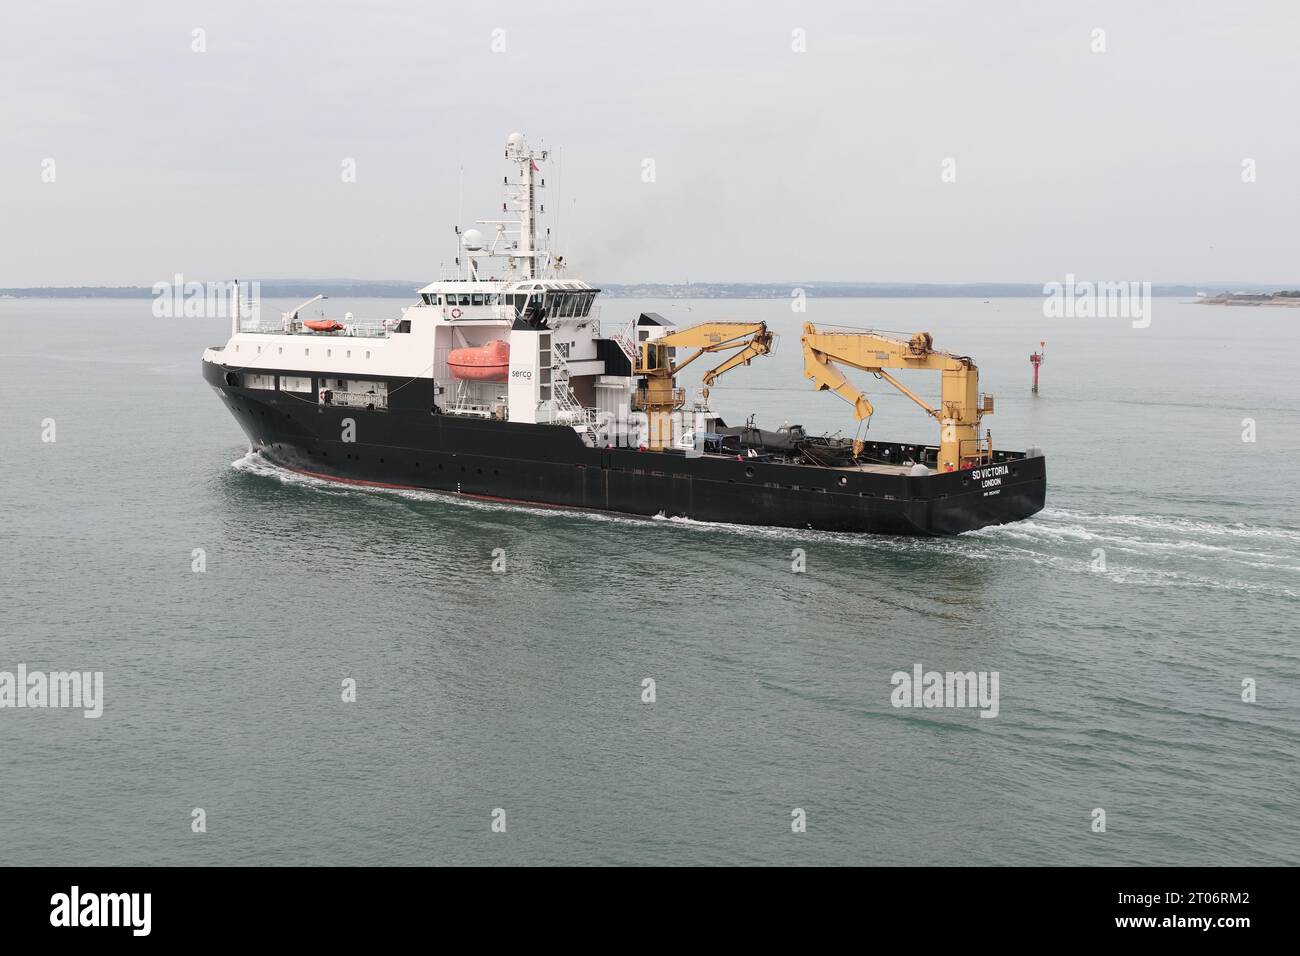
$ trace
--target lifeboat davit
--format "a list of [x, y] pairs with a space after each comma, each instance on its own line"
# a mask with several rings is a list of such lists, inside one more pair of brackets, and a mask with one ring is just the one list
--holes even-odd
[[344, 325], [334, 320], [308, 320], [303, 323], [305, 327], [313, 331], [323, 332], [339, 331], [345, 329]]
[[509, 365], [509, 345], [506, 341], [497, 339], [482, 346], [453, 349], [448, 356], [448, 364], [454, 378], [477, 381], [504, 382], [508, 379]]

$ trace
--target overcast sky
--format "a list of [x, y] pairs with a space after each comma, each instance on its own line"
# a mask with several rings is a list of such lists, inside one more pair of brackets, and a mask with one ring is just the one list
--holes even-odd
[[[0, 285], [147, 285], [181, 272], [189, 279], [316, 277], [432, 279], [453, 252], [458, 204], [466, 226], [499, 210], [504, 138], [514, 129], [558, 151], [547, 166], [547, 210], [576, 276], [596, 281], [1046, 281], [1066, 275], [1105, 280], [1299, 282], [1300, 124], [1296, 122], [1300, 4], [1292, 2], [768, 2], [528, 0], [318, 2], [135, 2], [123, 5], [83, 2], [5, 3], [0, 54]], [[355, 159], [356, 183], [342, 182], [342, 163]], [[206, 30], [206, 52], [193, 52], [194, 29]], [[806, 53], [794, 51], [794, 30], [805, 30]], [[1243, 161], [1253, 160], [1256, 182], [1243, 182]], [[654, 160], [655, 182], [643, 182], [644, 159]], [[493, 52], [494, 30], [504, 31], [505, 52]]]

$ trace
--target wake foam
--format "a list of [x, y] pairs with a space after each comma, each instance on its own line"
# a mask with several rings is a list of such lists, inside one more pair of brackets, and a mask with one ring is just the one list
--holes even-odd
[[[413, 489], [390, 489], [317, 478], [277, 466], [252, 449], [231, 465], [237, 471], [324, 493], [336, 495], [378, 495], [419, 503], [488, 512], [505, 512], [561, 521], [577, 520], [644, 529], [648, 526], [668, 532], [734, 536], [759, 541], [814, 543], [890, 557], [899, 555], [1034, 565], [1059, 571], [1100, 576], [1117, 583], [1157, 588], [1184, 588], [1261, 594], [1294, 600], [1300, 597], [1300, 530], [1238, 523], [1222, 523], [1165, 515], [1099, 514], [1067, 509], [1047, 508], [1031, 519], [987, 528], [951, 538], [914, 538], [721, 523], [658, 515], [650, 519], [603, 512], [484, 500], [450, 492]], [[1094, 570], [1094, 553], [1099, 548], [1106, 552], [1106, 570]]]

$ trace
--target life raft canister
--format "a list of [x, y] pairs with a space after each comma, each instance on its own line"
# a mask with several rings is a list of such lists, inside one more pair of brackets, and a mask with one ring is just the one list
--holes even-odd
[[508, 379], [509, 365], [509, 345], [506, 341], [498, 339], [481, 346], [453, 349], [448, 356], [448, 364], [454, 378], [476, 381], [504, 382]]

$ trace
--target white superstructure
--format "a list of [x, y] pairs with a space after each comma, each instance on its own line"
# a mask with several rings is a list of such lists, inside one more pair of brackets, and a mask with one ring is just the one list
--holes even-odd
[[[546, 183], [540, 172], [549, 152], [531, 149], [521, 133], [508, 137], [504, 155], [516, 167], [516, 176], [506, 178], [502, 218], [476, 221], [477, 228], [456, 229], [458, 248], [454, 274], [419, 289], [419, 302], [403, 310], [400, 319], [371, 327], [347, 321], [325, 331], [309, 329], [299, 315], [303, 307], [286, 314], [277, 328], [235, 328], [226, 346], [205, 351], [204, 360], [242, 369], [246, 382], [275, 382], [277, 376], [298, 388], [310, 373], [328, 377], [319, 400], [340, 404], [362, 402], [383, 409], [389, 392], [405, 385], [393, 380], [430, 380], [409, 387], [428, 387], [431, 406], [441, 413], [478, 416], [525, 423], [552, 423], [575, 428], [590, 445], [613, 442], [609, 422], [625, 422], [635, 386], [635, 342], [673, 330], [666, 323], [643, 320], [608, 338], [601, 335], [596, 299], [599, 291], [585, 282], [564, 277], [565, 260], [550, 250], [549, 231], [538, 226], [545, 207], [537, 200]], [[508, 370], [466, 368], [465, 361], [489, 361], [490, 354], [505, 354], [497, 342], [508, 344]]]

